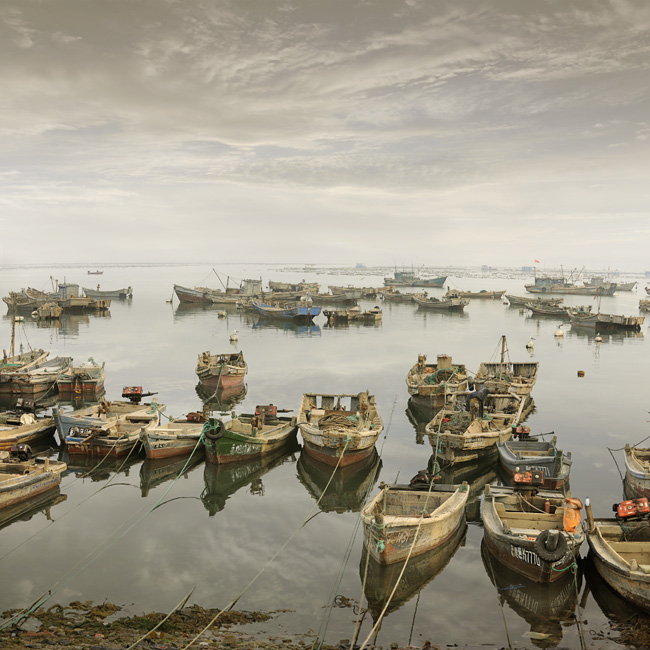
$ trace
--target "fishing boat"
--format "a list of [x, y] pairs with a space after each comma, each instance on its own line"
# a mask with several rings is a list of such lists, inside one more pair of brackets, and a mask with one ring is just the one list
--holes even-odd
[[536, 382], [539, 367], [539, 363], [530, 361], [522, 362], [510, 362], [506, 339], [505, 335], [500, 338], [500, 354], [498, 360], [481, 363], [475, 377], [476, 388], [487, 388], [490, 393], [496, 393], [507, 392], [525, 396], [530, 395]]
[[462, 311], [469, 304], [469, 300], [459, 296], [457, 292], [455, 292], [440, 299], [434, 297], [430, 297], [414, 295], [412, 300], [417, 303], [419, 307], [426, 309], [452, 311]]
[[305, 301], [300, 301], [292, 303], [286, 303], [283, 305], [270, 305], [254, 300], [250, 302], [260, 317], [273, 319], [288, 320], [295, 322], [299, 322], [310, 323], [316, 315], [317, 317], [321, 312], [321, 307], [312, 305]]
[[157, 401], [141, 404], [130, 401], [119, 401], [105, 401], [82, 408], [67, 412], [62, 411], [58, 408], [54, 408], [53, 415], [59, 437], [64, 440], [70, 435], [80, 438], [94, 429], [110, 426], [116, 422], [118, 418], [124, 417], [128, 422], [146, 424], [156, 417], [158, 413], [165, 411], [165, 405], [156, 403]]
[[213, 290], [203, 287], [193, 287], [195, 288], [184, 287], [180, 285], [174, 284], [173, 289], [178, 299], [182, 303], [214, 304], [210, 295]]
[[513, 429], [522, 421], [525, 401], [523, 396], [510, 393], [490, 393], [487, 388], [467, 393], [457, 393], [452, 403], [439, 411], [426, 426], [425, 430], [434, 449], [438, 449], [438, 459], [446, 464], [472, 463], [495, 458], [497, 454], [496, 445], [511, 438]]
[[64, 400], [83, 399], [91, 400], [96, 399], [104, 393], [105, 370], [105, 363], [99, 365], [91, 356], [88, 361], [77, 365], [72, 365], [57, 378], [57, 387], [60, 398]]
[[453, 364], [451, 355], [438, 354], [436, 363], [426, 363], [427, 355], [419, 354], [417, 363], [409, 371], [406, 378], [406, 382], [409, 394], [417, 410], [441, 408], [447, 404], [456, 393], [466, 391], [468, 387], [468, 372], [464, 364]]
[[378, 621], [383, 612], [384, 617], [399, 609], [439, 575], [446, 567], [460, 547], [465, 545], [467, 526], [462, 524], [451, 537], [441, 546], [405, 560], [386, 565], [378, 562], [371, 556], [365, 546], [361, 554], [359, 572], [368, 604], [368, 609], [374, 622]]
[[36, 367], [47, 359], [50, 353], [40, 349], [14, 354], [14, 334], [15, 320], [12, 319], [11, 357], [7, 355], [3, 350], [3, 357], [0, 363], [0, 395], [11, 395], [13, 392], [11, 386], [16, 377], [22, 373], [27, 372], [31, 369]]
[[376, 407], [374, 396], [365, 391], [357, 394], [327, 394], [307, 393], [303, 394], [297, 421], [304, 443], [305, 452], [324, 463], [344, 466], [361, 461], [373, 452], [375, 443], [383, 429], [382, 421]]
[[90, 298], [102, 298], [121, 299], [132, 298], [133, 294], [132, 287], [129, 287], [112, 290], [101, 290], [98, 284], [96, 289], [81, 287], [85, 295]]
[[556, 277], [535, 274], [533, 285], [525, 285], [526, 291], [530, 293], [538, 293], [561, 294], [584, 295], [600, 296], [605, 295], [610, 296], [614, 294], [617, 288], [616, 283], [607, 283], [599, 286], [579, 285], [572, 282], [573, 272], [568, 279], [563, 276]]
[[494, 299], [501, 298], [505, 294], [505, 290], [501, 291], [495, 291], [481, 290], [477, 292], [455, 290], [448, 287], [446, 295], [448, 297], [454, 297], [458, 295], [462, 298], [471, 299]]
[[274, 281], [269, 281], [268, 286], [271, 291], [280, 292], [284, 291], [288, 292], [305, 293], [317, 293], [321, 285], [315, 282], [311, 283], [303, 281], [296, 283], [286, 283]]
[[69, 369], [72, 361], [71, 357], [57, 357], [44, 359], [27, 367], [15, 368], [0, 375], [0, 396], [5, 395], [17, 396], [33, 400], [40, 398], [49, 393], [55, 394], [57, 379]]
[[0, 450], [9, 450], [13, 445], [30, 443], [50, 435], [55, 432], [55, 424], [52, 417], [38, 417], [30, 413], [15, 411], [0, 412]]
[[203, 455], [203, 445], [199, 443], [204, 427], [203, 418], [191, 418], [193, 419], [173, 420], [163, 423], [154, 420], [140, 429], [140, 436], [147, 459], [159, 459], [187, 455], [194, 452], [199, 455]]
[[395, 270], [392, 278], [388, 277], [384, 278], [384, 286], [389, 287], [417, 287], [442, 288], [448, 276], [422, 278], [413, 271], [399, 271]]
[[[602, 276], [595, 276], [587, 280], [584, 281], [584, 285], [590, 287], [608, 287], [614, 282]], [[616, 286], [616, 291], [619, 292], [624, 291], [629, 292], [633, 291], [637, 284], [637, 281], [627, 282], [628, 283], [615, 282]]]
[[598, 331], [615, 330], [623, 330], [627, 329], [639, 331], [645, 320], [645, 316], [628, 316], [609, 314], [605, 314], [598, 311], [597, 313], [573, 312], [570, 313], [570, 320], [572, 325], [592, 328]]
[[520, 435], [518, 440], [510, 440], [496, 444], [500, 468], [510, 480], [519, 472], [538, 470], [542, 473], [543, 477], [542, 488], [550, 490], [566, 490], [568, 486], [570, 471], [572, 463], [571, 452], [564, 452], [557, 448], [557, 439], [554, 435], [550, 441], [543, 441]]
[[575, 561], [585, 536], [579, 523], [582, 504], [578, 499], [568, 498], [562, 492], [539, 489], [542, 479], [541, 472], [526, 472], [516, 477], [515, 481], [529, 481], [523, 488], [489, 485], [485, 489], [482, 512], [484, 531], [484, 541], [491, 554], [515, 571], [531, 580], [542, 583], [556, 582]]
[[101, 270], [97, 270], [93, 271], [89, 270], [87, 272], [88, 275], [102, 275], [103, 273], [103, 271]]
[[624, 479], [626, 491], [636, 496], [650, 498], [650, 449], [625, 444], [625, 458], [626, 474]]
[[72, 455], [78, 454], [101, 457], [106, 456], [117, 458], [133, 453], [134, 449], [140, 442], [140, 433], [144, 424], [151, 424], [155, 426], [160, 424], [160, 412], [165, 406], [161, 404], [161, 408], [153, 408], [144, 410], [136, 415], [136, 412], [119, 416], [115, 419], [99, 425], [71, 428], [69, 433], [64, 439], [68, 453]]
[[[410, 293], [403, 293], [396, 289], [388, 288], [380, 289], [379, 294], [384, 301], [390, 302], [394, 302], [409, 303], [413, 302], [413, 298], [414, 294]], [[417, 294], [423, 298], [426, 296], [423, 294]]]
[[323, 313], [326, 317], [329, 325], [334, 325], [354, 323], [373, 324], [381, 322], [383, 314], [381, 308], [376, 306], [369, 310], [362, 311], [359, 306], [348, 309], [338, 310], [323, 310]]
[[650, 523], [648, 519], [648, 500], [643, 498], [623, 502], [614, 506], [618, 515], [614, 518], [594, 519], [591, 515], [591, 508], [587, 504], [587, 539], [591, 557], [597, 571], [607, 584], [626, 600], [650, 614]]
[[346, 287], [340, 286], [331, 286], [327, 286], [329, 291], [333, 296], [340, 295], [344, 295], [352, 299], [360, 299], [363, 293], [361, 288], [354, 287], [350, 285]]
[[331, 304], [350, 305], [357, 305], [359, 298], [357, 297], [358, 291], [350, 291], [337, 294], [329, 294], [319, 293], [309, 294], [308, 299], [313, 305], [327, 305]]
[[406, 485], [382, 485], [380, 492], [360, 511], [364, 530], [364, 547], [379, 564], [391, 564], [441, 547], [448, 542], [459, 528], [465, 525], [465, 507], [469, 492], [468, 484], [464, 483], [460, 485], [442, 485], [431, 484], [423, 489]]
[[32, 317], [39, 321], [46, 320], [55, 320], [60, 318], [63, 312], [63, 308], [55, 302], [47, 302], [39, 306], [31, 313]]
[[521, 297], [510, 294], [505, 294], [505, 298], [507, 299], [511, 306], [525, 306], [528, 304], [532, 304], [536, 306], [558, 306], [563, 302], [564, 298], [555, 298], [545, 297], [543, 298], [539, 296], [535, 298], [528, 296]]
[[0, 451], [0, 511], [22, 502], [29, 508], [29, 502], [39, 495], [58, 488], [60, 483], [61, 476], [67, 467], [66, 463], [45, 458], [34, 458], [29, 445], [22, 444], [14, 446], [11, 451]]
[[272, 405], [257, 405], [254, 414], [244, 414], [236, 415], [226, 422], [211, 417], [206, 424], [203, 434], [203, 441], [208, 462], [220, 464], [247, 461], [276, 452], [295, 440], [296, 432], [296, 417], [278, 416], [277, 406]]
[[570, 313], [566, 307], [560, 306], [532, 303], [534, 302], [525, 303], [525, 308], [531, 311], [535, 316], [549, 316], [557, 319], [570, 320]]
[[650, 312], [650, 300], [646, 300], [642, 299], [639, 302], [639, 310], [642, 312]]
[[232, 389], [243, 386], [248, 367], [242, 352], [211, 354], [208, 350], [199, 355], [197, 365], [195, 371], [201, 383], [205, 386], [214, 390], [221, 389]]

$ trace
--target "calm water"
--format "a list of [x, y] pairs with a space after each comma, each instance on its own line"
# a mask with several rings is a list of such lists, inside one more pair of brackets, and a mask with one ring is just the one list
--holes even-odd
[[[573, 453], [572, 494], [591, 498], [596, 516], [611, 516], [611, 504], [622, 499], [621, 478], [608, 450], [649, 436], [647, 402], [649, 357], [646, 325], [638, 335], [603, 335], [603, 343], [595, 343], [593, 331], [568, 331], [563, 340], [554, 339], [557, 320], [530, 317], [497, 301], [472, 301], [462, 316], [422, 312], [413, 305], [385, 304], [382, 325], [328, 328], [320, 315], [312, 328], [257, 324], [257, 318], [229, 310], [227, 318], [219, 319], [214, 309], [181, 309], [176, 298], [169, 305], [173, 284], [220, 286], [209, 266], [107, 268], [102, 276], [86, 276], [86, 269], [60, 268], [3, 269], [0, 281], [2, 295], [22, 287], [50, 288], [49, 277], [110, 289], [131, 285], [135, 293], [132, 302], [114, 301], [108, 317], [80, 316], [65, 319], [61, 327], [41, 326], [27, 319], [18, 340], [82, 362], [90, 357], [107, 365], [107, 398], [119, 399], [123, 385], [139, 385], [156, 392], [170, 415], [178, 417], [202, 407], [194, 371], [198, 353], [232, 350], [228, 335], [236, 329], [249, 366], [246, 397], [234, 408], [249, 411], [264, 402], [295, 410], [303, 392], [357, 392], [367, 389], [374, 393], [387, 430], [376, 446], [381, 456], [356, 475], [335, 481], [318, 508], [312, 511], [328, 479], [296, 450], [267, 462], [223, 469], [195, 463], [176, 481], [182, 465], [154, 464], [142, 458], [106, 463], [89, 478], [78, 478], [89, 467], [74, 460], [62, 482], [60, 501], [0, 530], [1, 609], [24, 606], [52, 587], [56, 591], [49, 603], [93, 599], [124, 604], [129, 611], [169, 610], [195, 586], [191, 601], [209, 607], [223, 606], [236, 596], [311, 513], [312, 518], [239, 601], [238, 609], [291, 610], [276, 619], [279, 632], [319, 630], [333, 594], [357, 603], [362, 597], [362, 545], [358, 511], [375, 472], [379, 481], [407, 480], [426, 464], [432, 448], [407, 415], [406, 373], [422, 352], [432, 359], [444, 352], [473, 370], [496, 354], [500, 335], [506, 334], [511, 361], [534, 359], [541, 363], [534, 393], [535, 409], [527, 421], [533, 433], [555, 431], [560, 447]], [[378, 644], [414, 642], [507, 645], [506, 630], [517, 645], [580, 647], [573, 607], [578, 599], [573, 583], [542, 592], [483, 560], [478, 502], [470, 506], [468, 530], [452, 557], [424, 557], [408, 569], [406, 588], [398, 591], [378, 637]], [[220, 275], [294, 281], [304, 279], [340, 285], [381, 286], [383, 275], [339, 275], [243, 264], [219, 269]], [[608, 602], [596, 586], [579, 584], [580, 614], [590, 630], [606, 629]], [[525, 278], [481, 278], [475, 271], [472, 277], [449, 276], [453, 287], [469, 290], [500, 289], [522, 296]], [[356, 615], [351, 607], [335, 606], [327, 620], [327, 642], [352, 637]], [[636, 291], [602, 299], [601, 311], [636, 316], [645, 281]], [[364, 620], [361, 639], [368, 634], [390, 574], [374, 572], [367, 588], [371, 608]], [[478, 488], [496, 478], [492, 467], [469, 478]], [[9, 347], [10, 317], [3, 316], [4, 347]], [[567, 304], [596, 304], [590, 297], [567, 297]], [[530, 639], [531, 631], [550, 635], [543, 641]], [[524, 349], [530, 335], [536, 339], [533, 353]], [[615, 453], [622, 469], [622, 452]]]

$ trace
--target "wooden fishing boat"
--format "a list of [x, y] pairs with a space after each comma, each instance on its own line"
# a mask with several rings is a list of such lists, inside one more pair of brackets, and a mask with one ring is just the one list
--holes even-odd
[[293, 303], [286, 303], [280, 306], [270, 305], [254, 300], [250, 302], [256, 310], [260, 317], [267, 318], [310, 323], [316, 315], [317, 317], [321, 312], [321, 308], [310, 304], [306, 301], [300, 301]]
[[454, 290], [448, 287], [446, 295], [448, 297], [460, 296], [461, 298], [472, 299], [494, 299], [501, 298], [505, 294], [505, 290], [501, 291], [495, 291], [481, 290], [477, 292]]
[[213, 354], [207, 351], [199, 355], [197, 365], [195, 371], [199, 379], [205, 386], [214, 390], [221, 388], [226, 389], [230, 389], [243, 386], [246, 373], [248, 368], [242, 352]]
[[365, 546], [362, 551], [359, 570], [361, 580], [368, 603], [368, 609], [375, 623], [385, 608], [384, 617], [399, 609], [439, 575], [444, 570], [460, 547], [465, 545], [467, 526], [462, 524], [443, 545], [437, 548], [420, 554], [414, 557], [387, 565], [378, 563], [368, 552]]
[[309, 294], [308, 299], [315, 305], [341, 304], [342, 305], [356, 305], [359, 299], [357, 296], [358, 292], [353, 291], [337, 294], [323, 294], [321, 293]]
[[642, 299], [639, 302], [639, 310], [643, 312], [650, 312], [650, 300], [646, 300]]
[[627, 491], [636, 496], [650, 498], [650, 449], [637, 447], [625, 444], [625, 467], [626, 465], [625, 486]]
[[538, 316], [550, 316], [558, 319], [569, 320], [570, 318], [570, 313], [565, 307], [559, 306], [540, 304], [530, 302], [525, 304], [526, 309], [530, 310], [534, 314]]
[[[650, 526], [647, 513], [647, 499], [641, 499], [646, 503], [642, 506], [647, 514], [623, 519], [619, 518], [595, 519], [590, 516], [590, 506], [587, 506], [587, 539], [591, 557], [597, 571], [607, 584], [626, 600], [646, 612], [650, 612]], [[635, 502], [625, 502], [619, 506]]]
[[409, 371], [406, 378], [407, 388], [416, 410], [441, 408], [447, 404], [456, 393], [466, 391], [468, 387], [468, 372], [464, 364], [452, 364], [452, 357], [442, 354], [437, 356], [437, 363], [426, 363], [426, 355], [420, 354], [417, 362]]
[[140, 429], [140, 436], [147, 459], [158, 459], [191, 454], [203, 455], [203, 445], [199, 443], [204, 426], [204, 421], [187, 420], [171, 420], [165, 423], [161, 423], [154, 420]]
[[55, 394], [55, 386], [59, 377], [69, 369], [72, 361], [71, 357], [56, 357], [43, 360], [23, 368], [13, 369], [2, 374], [0, 381], [0, 395], [11, 395], [34, 399], [41, 397], [48, 393]]
[[349, 309], [337, 310], [323, 310], [323, 313], [326, 317], [329, 325], [346, 324], [352, 323], [375, 324], [381, 321], [383, 314], [381, 309], [377, 306], [369, 310], [362, 311], [360, 307], [356, 306]]
[[522, 297], [509, 294], [505, 294], [505, 298], [507, 299], [511, 306], [525, 306], [528, 304], [532, 304], [536, 306], [558, 306], [565, 300], [562, 298], [539, 297], [534, 298], [527, 296]]
[[55, 320], [60, 318], [64, 308], [55, 302], [47, 302], [39, 306], [31, 313], [32, 317], [39, 321], [46, 320]]
[[599, 331], [623, 329], [640, 330], [645, 318], [644, 316], [628, 316], [600, 313], [570, 312], [570, 320], [572, 325], [593, 328]]
[[203, 443], [205, 447], [208, 462], [220, 464], [247, 461], [276, 452], [295, 440], [296, 432], [296, 417], [277, 416], [277, 409], [274, 405], [256, 406], [255, 414], [241, 414], [225, 422], [215, 418], [209, 418], [203, 432]]
[[509, 393], [489, 393], [487, 388], [469, 393], [457, 393], [452, 403], [438, 412], [425, 429], [433, 447], [438, 449], [439, 461], [444, 464], [471, 463], [497, 457], [496, 445], [509, 439], [512, 435], [513, 426], [518, 425], [523, 418], [525, 399], [521, 396]]
[[465, 507], [469, 492], [468, 484], [464, 483], [460, 485], [433, 485], [413, 488], [407, 485], [383, 485], [380, 492], [362, 509], [361, 515], [364, 531], [364, 544], [367, 551], [379, 564], [391, 564], [441, 547], [449, 541], [457, 530], [465, 524]]
[[526, 291], [530, 293], [564, 294], [579, 295], [594, 295], [592, 296], [613, 295], [617, 287], [615, 283], [607, 283], [600, 286], [578, 285], [571, 282], [563, 277], [537, 276], [536, 274], [533, 285], [525, 285]]
[[148, 403], [141, 404], [130, 401], [101, 401], [103, 402], [65, 413], [56, 407], [53, 412], [54, 421], [60, 438], [64, 441], [68, 436], [79, 437], [89, 434], [92, 429], [107, 427], [115, 423], [119, 418], [123, 418], [128, 422], [137, 423], [141, 426], [150, 423], [153, 419], [158, 417], [158, 412], [163, 412], [166, 408], [164, 404], [159, 404], [155, 401]]
[[62, 473], [66, 470], [67, 466], [64, 462], [52, 460], [48, 458], [33, 458], [29, 446], [22, 444], [14, 446], [13, 451], [0, 451], [0, 511], [22, 502], [29, 508], [29, 501], [38, 495], [58, 488]]
[[102, 298], [121, 299], [132, 298], [133, 294], [132, 287], [129, 287], [112, 290], [101, 290], [98, 284], [96, 289], [81, 287], [85, 295], [90, 298]]
[[317, 293], [320, 288], [320, 284], [316, 283], [317, 282], [310, 283], [303, 281], [296, 283], [286, 283], [273, 281], [269, 281], [268, 286], [271, 291], [288, 291], [300, 293]]
[[542, 488], [550, 490], [567, 491], [572, 462], [570, 452], [564, 452], [556, 447], [557, 440], [555, 436], [549, 441], [541, 441], [520, 436], [520, 440], [510, 440], [498, 443], [497, 447], [500, 469], [511, 479], [519, 472], [538, 470], [542, 473], [543, 477]]
[[31, 443], [37, 440], [53, 434], [55, 430], [55, 425], [53, 417], [36, 417], [34, 414], [17, 411], [6, 411], [0, 413], [0, 450], [9, 450], [13, 445]]
[[[409, 303], [413, 302], [413, 293], [403, 293], [396, 289], [389, 288], [384, 288], [379, 291], [379, 295], [387, 302], [396, 302]], [[417, 294], [423, 297], [424, 297], [424, 294]]]
[[331, 286], [331, 285], [327, 287], [329, 291], [333, 296], [340, 295], [344, 295], [352, 299], [360, 299], [362, 296], [362, 289], [348, 285], [347, 287], [339, 286]]
[[486, 388], [492, 393], [507, 392], [525, 396], [530, 395], [536, 382], [539, 367], [539, 363], [530, 361], [522, 362], [510, 362], [507, 348], [506, 337], [502, 336], [500, 340], [501, 350], [499, 360], [481, 363], [475, 377], [476, 388]]
[[49, 352], [39, 349], [9, 356], [4, 352], [2, 360], [0, 362], [0, 394], [11, 394], [11, 383], [16, 375], [36, 367], [47, 359]]
[[[102, 457], [106, 456], [118, 458], [131, 453], [140, 442], [140, 433], [143, 427], [148, 422], [143, 422], [131, 413], [119, 416], [116, 420], [99, 425], [71, 428], [69, 433], [64, 439], [68, 453], [72, 455], [78, 454]], [[153, 408], [146, 410], [143, 414], [153, 426], [160, 425], [160, 409]]]
[[88, 361], [77, 365], [72, 365], [57, 378], [57, 386], [59, 395], [63, 400], [82, 399], [95, 399], [101, 395], [104, 390], [105, 372], [105, 364], [98, 365], [91, 356]]
[[462, 311], [469, 304], [469, 300], [461, 297], [456, 292], [453, 294], [440, 299], [433, 297], [423, 297], [415, 295], [413, 297], [413, 301], [417, 303], [419, 307], [427, 309], [453, 311]]
[[92, 271], [88, 270], [87, 273], [89, 275], [102, 275], [103, 273], [103, 271], [102, 270], [98, 270]]
[[327, 394], [305, 393], [302, 398], [297, 422], [303, 438], [305, 452], [320, 461], [332, 465], [344, 466], [361, 461], [373, 452], [375, 443], [383, 429], [382, 420], [377, 410], [374, 397], [366, 391], [358, 394]]
[[541, 482], [541, 473], [536, 472], [526, 474], [535, 476], [536, 485], [530, 484], [527, 489], [490, 485], [485, 488], [482, 513], [484, 529], [484, 540], [490, 552], [503, 563], [531, 580], [542, 583], [556, 582], [567, 568], [574, 563], [584, 538], [582, 528], [579, 524], [582, 505], [578, 499], [567, 498], [562, 492], [538, 489]]

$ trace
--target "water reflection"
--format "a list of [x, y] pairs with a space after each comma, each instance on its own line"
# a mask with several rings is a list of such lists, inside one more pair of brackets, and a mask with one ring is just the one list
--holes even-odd
[[264, 485], [261, 477], [290, 458], [295, 461], [294, 455], [299, 450], [298, 442], [292, 441], [289, 445], [285, 446], [275, 454], [270, 454], [249, 462], [220, 464], [210, 463], [205, 463], [204, 472], [204, 482], [205, 486], [200, 497], [203, 504], [209, 515], [213, 516], [224, 509], [228, 498], [244, 487], [248, 487], [251, 494], [264, 496]]
[[210, 388], [199, 382], [195, 388], [196, 393], [203, 403], [203, 407], [204, 411], [217, 411], [226, 412], [232, 410], [234, 406], [241, 402], [245, 399], [247, 392], [247, 386], [238, 386], [214, 389]]
[[217, 316], [217, 311], [225, 312], [228, 316], [237, 314], [238, 312], [236, 305], [220, 305], [212, 304], [190, 303], [179, 303], [174, 310], [173, 314], [176, 321], [185, 318], [189, 318], [209, 312]]
[[598, 344], [605, 344], [622, 345], [626, 340], [635, 339], [637, 340], [645, 338], [643, 331], [629, 330], [605, 331], [600, 331], [592, 327], [588, 327], [572, 324], [570, 330], [565, 334], [569, 337], [586, 339], [591, 343], [597, 344], [596, 337], [600, 336], [602, 340]]
[[204, 454], [197, 451], [190, 456], [155, 459], [146, 458], [143, 462], [140, 471], [140, 481], [141, 497], [148, 497], [149, 491], [163, 483], [176, 479], [182, 474], [183, 479], [187, 479], [191, 470], [201, 463], [204, 459]]
[[65, 450], [60, 451], [57, 459], [67, 464], [67, 469], [64, 475], [73, 474], [76, 478], [86, 477], [90, 478], [92, 482], [99, 482], [107, 480], [116, 474], [122, 475], [126, 478], [130, 476], [130, 470], [136, 464], [143, 462], [137, 446], [133, 453], [125, 458], [117, 458], [108, 456], [101, 458], [76, 454], [71, 455]]
[[505, 603], [530, 625], [530, 639], [533, 644], [541, 648], [555, 647], [561, 642], [563, 635], [563, 627], [569, 622], [574, 625], [576, 621], [575, 615], [582, 578], [580, 570], [575, 575], [568, 570], [561, 578], [549, 584], [543, 584], [529, 580], [506, 566], [491, 554], [483, 539], [481, 546], [481, 555], [486, 572], [498, 592], [500, 601]]
[[[26, 316], [24, 321], [19, 324], [25, 328], [50, 329], [58, 331], [63, 337], [70, 336], [78, 336], [80, 332], [80, 325], [90, 325], [91, 319], [111, 319], [110, 310], [98, 311], [93, 310], [79, 313], [69, 312], [63, 312], [58, 319], [44, 319], [38, 320], [30, 316]], [[8, 313], [3, 316], [3, 320], [11, 321], [12, 317], [12, 313]]]
[[[388, 565], [382, 565], [369, 555], [365, 547], [362, 552], [359, 570], [362, 584], [366, 575], [364, 591], [368, 604], [368, 609], [375, 623], [399, 580], [399, 584], [386, 610], [384, 617], [397, 610], [417, 594], [445, 568], [458, 549], [465, 544], [467, 525], [463, 523], [443, 546], [430, 551], [400, 562]], [[406, 563], [406, 568], [401, 579], [400, 574]]]
[[0, 529], [7, 527], [19, 521], [28, 521], [41, 513], [43, 513], [47, 521], [53, 521], [51, 513], [51, 509], [56, 505], [63, 502], [67, 499], [67, 495], [61, 494], [59, 485], [55, 489], [49, 490], [30, 499], [7, 507], [3, 507], [0, 511]]
[[446, 322], [449, 323], [460, 320], [469, 320], [469, 315], [465, 310], [461, 311], [436, 310], [418, 306], [414, 311], [414, 316], [423, 320], [424, 321], [430, 320], [434, 323]]
[[[320, 500], [319, 507], [322, 512], [358, 512], [364, 504], [367, 496], [377, 481], [382, 465], [381, 460], [376, 450], [370, 455], [358, 463], [348, 466], [339, 467], [332, 478], [333, 467], [322, 463], [306, 454], [303, 449], [297, 464], [298, 477], [301, 482], [316, 501]], [[331, 484], [327, 485], [331, 478]]]
[[252, 326], [254, 330], [274, 330], [289, 334], [293, 333], [296, 337], [304, 337], [321, 336], [321, 330], [320, 326], [314, 323], [307, 324], [303, 323], [295, 323], [291, 321], [287, 321], [267, 319], [258, 319]]

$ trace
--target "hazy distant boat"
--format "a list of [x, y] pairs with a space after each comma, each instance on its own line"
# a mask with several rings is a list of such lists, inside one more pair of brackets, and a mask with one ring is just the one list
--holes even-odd
[[391, 287], [419, 287], [442, 288], [448, 276], [443, 276], [431, 278], [423, 278], [419, 276], [413, 271], [395, 271], [392, 278], [388, 277], [384, 278], [384, 286]]
[[125, 288], [110, 290], [100, 290], [99, 286], [98, 284], [96, 289], [82, 287], [83, 292], [87, 297], [94, 298], [112, 298], [116, 299], [123, 298], [131, 298], [133, 294], [133, 290], [130, 286]]
[[321, 307], [317, 306], [313, 306], [305, 301], [291, 303], [287, 303], [282, 306], [275, 306], [252, 300], [252, 305], [261, 317], [284, 320], [290, 320], [296, 322], [311, 322], [313, 318], [321, 313]]
[[461, 298], [456, 292], [440, 299], [433, 297], [422, 297], [415, 295], [413, 297], [413, 301], [417, 303], [419, 307], [435, 310], [456, 311], [462, 311], [469, 303], [469, 299]]

